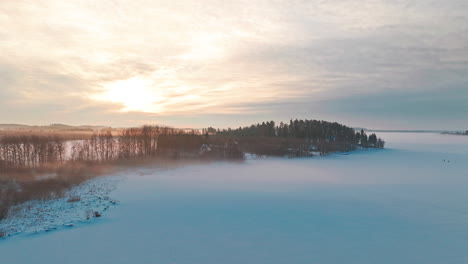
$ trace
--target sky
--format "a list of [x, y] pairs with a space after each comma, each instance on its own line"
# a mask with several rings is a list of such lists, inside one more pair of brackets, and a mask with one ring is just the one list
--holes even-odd
[[80, 125], [138, 126], [144, 124], [159, 124], [180, 127], [236, 127], [268, 120], [287, 121], [292, 118], [302, 118], [335, 121], [351, 126], [381, 129], [468, 129], [468, 0], [275, 0], [204, 1], [114, 0], [0, 0], [0, 123], [44, 124], [57, 123]]

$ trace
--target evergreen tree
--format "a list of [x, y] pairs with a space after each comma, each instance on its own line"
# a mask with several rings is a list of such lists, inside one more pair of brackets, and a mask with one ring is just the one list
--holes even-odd
[[375, 133], [374, 133], [370, 135], [368, 139], [368, 145], [371, 147], [376, 147], [377, 145], [377, 137]]
[[362, 128], [361, 130], [361, 136], [360, 143], [361, 141], [361, 146], [366, 147], [368, 146], [368, 139], [366, 134]]

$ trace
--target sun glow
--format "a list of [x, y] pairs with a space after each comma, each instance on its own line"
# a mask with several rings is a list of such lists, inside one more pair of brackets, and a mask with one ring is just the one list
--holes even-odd
[[119, 103], [123, 105], [122, 112], [136, 111], [145, 112], [157, 113], [162, 110], [158, 105], [164, 98], [158, 93], [153, 81], [138, 77], [134, 77], [130, 79], [115, 81], [104, 85], [104, 92], [94, 97], [94, 99], [116, 103]]

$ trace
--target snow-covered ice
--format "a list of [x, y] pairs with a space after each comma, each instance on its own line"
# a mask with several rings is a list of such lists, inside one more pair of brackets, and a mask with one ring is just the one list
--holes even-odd
[[63, 229], [31, 236], [17, 235], [0, 242], [0, 263], [204, 263], [245, 263], [312, 263], [383, 264], [398, 263], [453, 264], [468, 263], [468, 141], [468, 137], [436, 134], [396, 133], [378, 133], [388, 144], [385, 150], [361, 150], [348, 155], [337, 154], [323, 157], [289, 159], [273, 158], [249, 159], [244, 163], [215, 163], [164, 170], [140, 168], [119, 175], [117, 188], [108, 195], [120, 201], [119, 205], [111, 208], [100, 218], [85, 222], [70, 229]]
[[47, 200], [39, 200], [31, 201], [15, 206], [11, 209], [8, 217], [0, 222], [0, 230], [7, 239], [16, 235], [29, 235], [52, 231], [64, 228], [70, 228], [83, 223], [94, 218], [94, 212], [98, 212], [100, 216], [113, 205], [117, 204], [117, 201], [111, 198], [110, 194], [116, 187], [118, 182], [122, 177], [105, 177], [92, 179], [67, 191], [63, 197]]

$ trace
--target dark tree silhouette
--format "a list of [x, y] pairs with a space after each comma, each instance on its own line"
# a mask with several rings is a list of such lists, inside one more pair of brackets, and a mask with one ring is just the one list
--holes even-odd
[[238, 141], [243, 149], [247, 151], [265, 155], [279, 155], [290, 154], [292, 151], [298, 155], [306, 155], [311, 151], [318, 151], [323, 154], [333, 151], [347, 151], [355, 149], [357, 145], [364, 147], [383, 147], [383, 143], [378, 144], [378, 140], [376, 135], [372, 134], [370, 140], [363, 130], [359, 132], [355, 133], [353, 129], [341, 124], [324, 121], [291, 119], [288, 124], [281, 122], [277, 126], [273, 120], [249, 126], [232, 129], [228, 128], [221, 131], [218, 130], [217, 135], [233, 137]]

